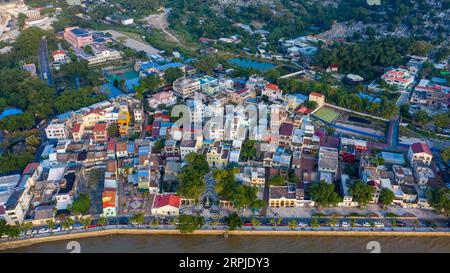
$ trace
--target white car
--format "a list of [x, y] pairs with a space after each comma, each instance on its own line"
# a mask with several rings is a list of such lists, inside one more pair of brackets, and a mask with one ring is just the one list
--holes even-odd
[[39, 230], [39, 234], [43, 234], [48, 233], [50, 232], [49, 228], [42, 228]]
[[52, 229], [52, 232], [60, 232], [61, 231], [61, 227], [59, 226], [57, 227]]
[[341, 227], [346, 228], [350, 227], [349, 223], [345, 221], [343, 222], [341, 222]]
[[375, 222], [374, 225], [375, 227], [380, 228], [384, 228], [384, 224], [380, 222]]
[[308, 226], [306, 223], [300, 222], [299, 221], [298, 226], [304, 228]]
[[370, 223], [368, 222], [364, 222], [363, 225], [363, 227], [371, 227]]

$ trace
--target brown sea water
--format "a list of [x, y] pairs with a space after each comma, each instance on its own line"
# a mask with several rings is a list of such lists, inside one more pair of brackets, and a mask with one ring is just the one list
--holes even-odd
[[[82, 253], [109, 253], [120, 252], [143, 253], [188, 253], [192, 252], [197, 253], [207, 252], [224, 253], [230, 252], [235, 253], [247, 253], [252, 252], [263, 253], [267, 252], [298, 253], [316, 252], [327, 253], [339, 252], [346, 253], [367, 253], [371, 251], [367, 249], [368, 242], [375, 241], [379, 242], [382, 253], [395, 253], [399, 252], [418, 253], [430, 253], [443, 252], [450, 253], [450, 237], [411, 237], [407, 236], [391, 237], [334, 236], [230, 236], [226, 239], [221, 236], [204, 235], [110, 235], [106, 236], [76, 239], [80, 244]], [[71, 252], [66, 248], [68, 240], [63, 240], [6, 250], [2, 252], [36, 253]]]

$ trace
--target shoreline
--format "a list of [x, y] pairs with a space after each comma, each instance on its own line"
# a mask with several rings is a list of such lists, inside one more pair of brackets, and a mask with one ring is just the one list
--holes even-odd
[[16, 248], [25, 247], [37, 244], [58, 241], [113, 235], [183, 235], [187, 236], [198, 235], [209, 235], [222, 236], [226, 235], [231, 236], [360, 236], [371, 237], [375, 236], [386, 237], [398, 236], [409, 237], [445, 237], [450, 236], [450, 232], [426, 232], [410, 231], [406, 232], [398, 231], [319, 231], [277, 230], [235, 230], [231, 231], [217, 230], [197, 230], [192, 233], [182, 233], [178, 230], [170, 229], [107, 229], [97, 231], [83, 232], [31, 238], [21, 240], [1, 242], [0, 245], [0, 251]]

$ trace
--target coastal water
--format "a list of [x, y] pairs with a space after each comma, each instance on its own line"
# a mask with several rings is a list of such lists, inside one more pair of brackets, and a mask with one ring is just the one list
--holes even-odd
[[[377, 241], [380, 245], [380, 252], [385, 253], [399, 253], [403, 252], [414, 253], [450, 253], [450, 237], [385, 237], [335, 236], [230, 236], [226, 238], [219, 236], [177, 235], [111, 235], [107, 236], [77, 239], [80, 244], [82, 253], [100, 252], [105, 253], [124, 252], [141, 253], [166, 253], [170, 252], [187, 253], [192, 252], [196, 253], [209, 252], [224, 253], [228, 252], [241, 253], [255, 252], [260, 253], [268, 252], [287, 253], [305, 253], [312, 252], [331, 253], [335, 252], [348, 253], [367, 253], [371, 251], [366, 245], [372, 241]], [[4, 252], [34, 253], [47, 252], [55, 252], [62, 253], [71, 251], [66, 249], [68, 241], [56, 241], [19, 248], [6, 250]]]

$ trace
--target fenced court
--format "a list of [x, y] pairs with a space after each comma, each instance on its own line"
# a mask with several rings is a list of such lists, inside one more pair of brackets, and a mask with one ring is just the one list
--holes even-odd
[[338, 112], [328, 107], [324, 106], [325, 107], [322, 107], [313, 114], [313, 115], [322, 120], [329, 123], [335, 122], [333, 121], [337, 118], [338, 118], [341, 113]]

